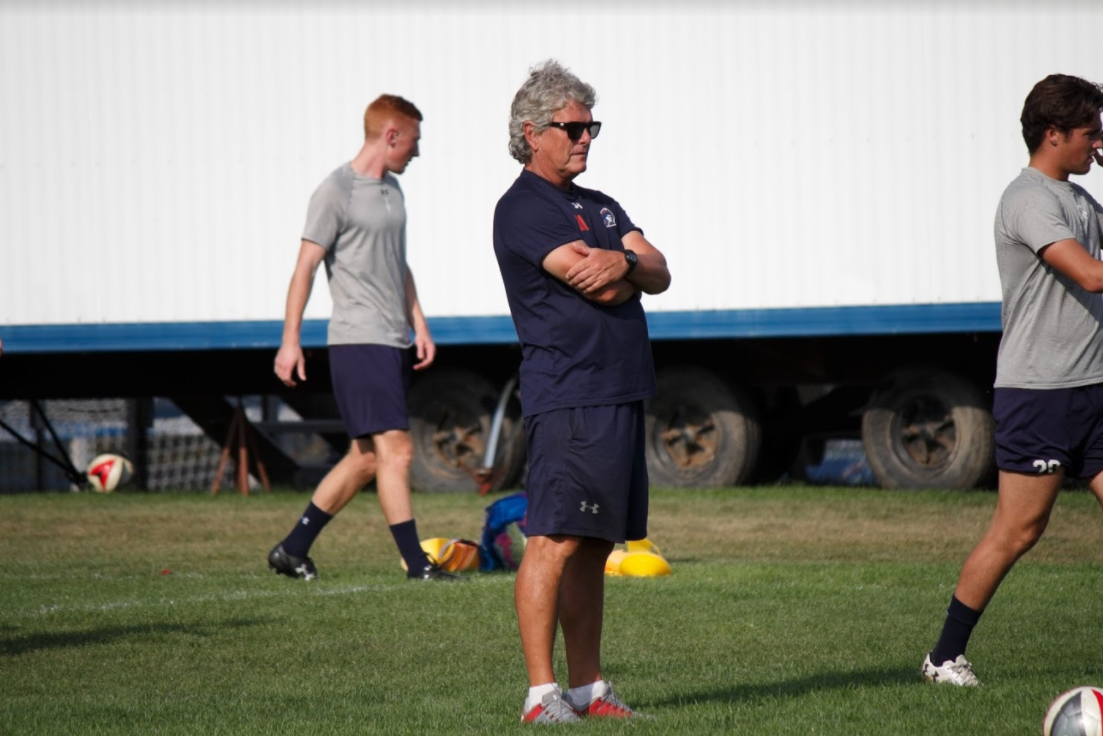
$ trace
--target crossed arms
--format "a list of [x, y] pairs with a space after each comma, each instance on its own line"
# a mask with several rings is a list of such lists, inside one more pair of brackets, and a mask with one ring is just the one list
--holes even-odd
[[545, 271], [579, 292], [582, 297], [604, 306], [615, 306], [623, 303], [641, 291], [650, 294], [660, 294], [669, 287], [671, 278], [665, 258], [662, 253], [646, 240], [640, 231], [633, 230], [622, 237], [624, 248], [637, 253], [638, 266], [628, 275], [628, 263], [620, 251], [589, 248], [583, 241], [579, 240], [560, 246], [547, 255], [542, 264]]

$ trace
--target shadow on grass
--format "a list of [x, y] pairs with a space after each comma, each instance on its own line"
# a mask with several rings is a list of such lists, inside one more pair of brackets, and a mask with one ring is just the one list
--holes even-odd
[[817, 691], [836, 690], [918, 684], [920, 680], [917, 668], [902, 667], [879, 670], [825, 673], [794, 680], [711, 689], [697, 692], [692, 692], [646, 704], [651, 707], [658, 706], [683, 706], [704, 702], [751, 702], [773, 697], [790, 697], [803, 695]]
[[227, 629], [250, 627], [260, 625], [265, 622], [255, 619], [242, 619], [220, 622], [216, 625], [164, 624], [106, 627], [98, 629], [21, 636], [17, 635], [5, 636], [0, 641], [0, 656], [14, 656], [35, 651], [79, 647], [90, 645], [111, 643], [118, 640], [169, 634], [181, 634], [204, 637], [223, 632]]

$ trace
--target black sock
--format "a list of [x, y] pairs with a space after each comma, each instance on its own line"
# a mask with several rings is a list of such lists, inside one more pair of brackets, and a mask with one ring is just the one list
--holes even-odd
[[424, 551], [421, 547], [416, 528], [416, 520], [411, 520], [389, 526], [390, 530], [401, 555], [407, 566], [409, 577], [418, 576], [430, 562]]
[[317, 507], [311, 501], [299, 521], [282, 543], [285, 552], [289, 555], [296, 557], [305, 557], [316, 538], [325, 526], [334, 517]]
[[941, 635], [930, 655], [932, 663], [938, 666], [947, 661], [953, 661], [960, 655], [964, 655], [971, 634], [983, 611], [977, 611], [968, 607], [953, 596], [947, 611], [947, 615]]

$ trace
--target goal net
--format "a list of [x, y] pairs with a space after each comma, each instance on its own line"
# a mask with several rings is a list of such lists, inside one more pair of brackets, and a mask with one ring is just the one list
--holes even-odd
[[[147, 454], [145, 468], [149, 490], [209, 490], [213, 484], [222, 452], [222, 446], [205, 435], [201, 428], [167, 398], [154, 398], [152, 426], [146, 429]], [[53, 400], [38, 402], [54, 431], [77, 470], [83, 472], [96, 455], [107, 452], [128, 455], [130, 444], [127, 399]], [[63, 469], [34, 451], [0, 428], [0, 493], [76, 490]], [[28, 401], [0, 402], [0, 419], [19, 435], [55, 457], [60, 456], [51, 433]], [[277, 442], [288, 455], [308, 463], [325, 463], [332, 460], [332, 451], [317, 436], [288, 434], [278, 438]], [[258, 421], [262, 414], [259, 396], [245, 401], [246, 416], [252, 422]], [[221, 487], [229, 489], [234, 487], [235, 456], [224, 470]], [[280, 402], [277, 417], [282, 421], [300, 419], [296, 413]], [[256, 479], [250, 476], [251, 487], [256, 488]]]

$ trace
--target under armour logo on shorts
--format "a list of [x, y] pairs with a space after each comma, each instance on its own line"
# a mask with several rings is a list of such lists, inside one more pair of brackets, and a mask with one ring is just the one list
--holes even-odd
[[585, 512], [589, 509], [595, 515], [599, 513], [599, 505], [595, 503], [589, 506], [584, 500], [581, 504], [580, 512]]

